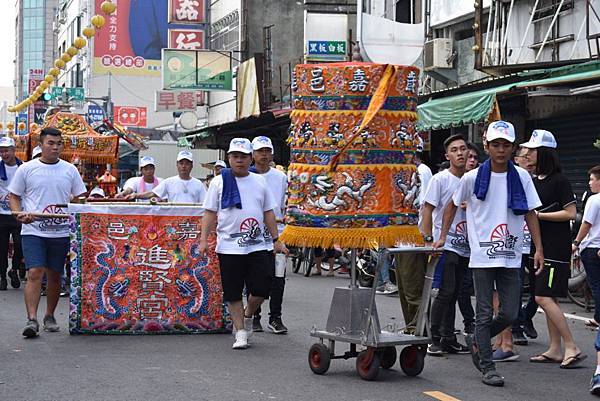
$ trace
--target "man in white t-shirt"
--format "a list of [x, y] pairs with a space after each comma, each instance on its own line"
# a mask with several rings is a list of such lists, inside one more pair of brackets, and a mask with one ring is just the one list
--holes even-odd
[[184, 150], [178, 153], [176, 164], [177, 166], [178, 175], [166, 179], [161, 182], [152, 190], [144, 193], [131, 195], [136, 199], [143, 199], [158, 198], [172, 203], [199, 204], [203, 203], [206, 193], [206, 188], [201, 181], [191, 176], [191, 172], [193, 168], [193, 155], [190, 151]]
[[215, 162], [214, 169], [214, 175], [217, 176], [221, 174], [221, 171], [222, 169], [227, 167], [224, 161], [222, 160], [218, 160]]
[[[489, 125], [486, 135], [489, 159], [476, 169], [464, 174], [456, 191], [444, 214], [440, 240], [445, 242], [458, 207], [465, 203], [469, 244], [471, 252], [469, 266], [472, 270], [476, 297], [476, 316], [475, 339], [467, 337], [475, 366], [483, 373], [482, 382], [492, 386], [504, 386], [504, 379], [496, 370], [492, 358], [491, 339], [517, 320], [520, 304], [520, 271], [524, 233], [523, 228], [524, 218], [529, 228], [532, 241], [535, 245], [534, 268], [538, 275], [545, 266], [539, 225], [534, 209], [542, 205], [529, 174], [525, 169], [514, 166], [510, 160], [514, 148], [515, 134], [513, 125], [504, 121], [495, 121]], [[497, 316], [493, 316], [493, 298], [495, 286], [501, 303]]]
[[[283, 231], [283, 219], [285, 207], [285, 199], [287, 188], [287, 176], [282, 172], [270, 166], [270, 164], [273, 160], [273, 146], [271, 140], [265, 136], [259, 136], [254, 138], [252, 142], [254, 166], [251, 171], [260, 175], [265, 179], [270, 190], [277, 205], [274, 209], [275, 216], [278, 222], [278, 235]], [[269, 297], [269, 304], [270, 310], [268, 327], [274, 334], [285, 334], [288, 330], [282, 321], [282, 305], [285, 282], [285, 275], [278, 276], [273, 273]], [[260, 308], [254, 313], [253, 327], [253, 331], [262, 331]]]
[[445, 156], [450, 163], [449, 168], [433, 176], [429, 183], [428, 191], [423, 195], [422, 214], [423, 220], [422, 224], [424, 237], [426, 244], [431, 245], [434, 240], [433, 247], [437, 249], [444, 248], [444, 265], [441, 283], [438, 294], [433, 302], [430, 313], [431, 319], [431, 332], [432, 342], [428, 348], [428, 355], [441, 355], [445, 352], [452, 353], [469, 353], [468, 348], [457, 341], [454, 328], [456, 304], [464, 276], [468, 268], [469, 258], [469, 249], [467, 238], [466, 215], [462, 208], [457, 211], [449, 231], [448, 238], [444, 243], [439, 240], [444, 210], [458, 187], [461, 178], [465, 173], [468, 150], [465, 139], [460, 135], [454, 135], [444, 140]]
[[45, 331], [54, 332], [60, 329], [53, 315], [59, 299], [62, 276], [70, 243], [69, 236], [69, 218], [40, 218], [32, 214], [61, 214], [66, 212], [65, 207], [72, 197], [83, 196], [87, 191], [79, 173], [75, 166], [59, 158], [63, 145], [61, 132], [53, 128], [44, 128], [40, 135], [42, 153], [40, 157], [22, 165], [16, 172], [8, 189], [10, 204], [12, 212], [18, 213], [17, 218], [22, 224], [22, 245], [25, 250], [25, 264], [28, 271], [28, 278], [25, 290], [25, 299], [28, 321], [23, 331], [24, 337], [36, 337], [40, 329], [37, 319], [37, 311], [40, 299], [42, 279], [45, 273], [47, 279], [47, 307], [43, 323]]
[[[0, 290], [7, 290], [7, 270], [13, 288], [20, 288], [19, 271], [21, 267], [21, 261], [23, 257], [21, 245], [21, 225], [11, 213], [8, 188], [17, 169], [24, 163], [15, 156], [15, 144], [14, 139], [7, 137], [0, 137], [0, 246]], [[8, 272], [8, 255], [10, 238], [12, 235], [13, 247], [12, 268]]]
[[163, 180], [155, 176], [155, 161], [153, 157], [149, 156], [144, 156], [139, 160], [139, 165], [141, 176], [128, 179], [125, 183], [122, 191], [115, 195], [116, 198], [121, 198], [129, 196], [133, 194], [140, 194], [152, 191], [161, 181]]
[[[286, 248], [278, 239], [278, 231], [274, 209], [278, 207], [265, 179], [260, 175], [249, 172], [252, 156], [252, 145], [247, 138], [233, 138], [230, 143], [228, 154], [230, 169], [225, 169], [211, 181], [204, 204], [205, 213], [203, 217], [200, 250], [205, 255], [208, 249], [207, 239], [210, 231], [217, 222], [217, 242], [216, 251], [219, 258], [224, 301], [227, 302], [235, 330], [234, 349], [244, 349], [248, 347], [248, 339], [252, 332], [253, 315], [269, 293], [274, 261], [271, 252], [287, 252]], [[247, 305], [244, 310], [242, 293], [245, 286], [248, 292]]]

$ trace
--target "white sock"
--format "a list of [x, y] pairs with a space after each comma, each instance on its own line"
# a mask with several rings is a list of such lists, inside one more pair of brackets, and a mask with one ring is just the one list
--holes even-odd
[[597, 365], [595, 373], [595, 375], [600, 375], [600, 365]]

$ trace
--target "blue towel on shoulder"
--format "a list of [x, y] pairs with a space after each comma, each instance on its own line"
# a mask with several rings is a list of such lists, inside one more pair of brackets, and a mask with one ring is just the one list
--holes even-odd
[[[513, 210], [514, 215], [525, 215], [529, 210], [526, 195], [518, 172], [513, 163], [509, 160], [508, 164], [507, 179], [507, 198], [508, 208]], [[491, 176], [491, 163], [489, 159], [480, 165], [477, 174], [474, 187], [474, 193], [477, 199], [484, 201], [486, 197], [490, 182]]]
[[231, 207], [235, 207], [239, 209], [242, 209], [241, 197], [239, 191], [236, 180], [235, 176], [230, 168], [224, 168], [221, 170], [221, 174], [223, 185], [221, 200], [221, 209], [227, 209]]
[[[7, 181], [8, 177], [7, 176], [5, 164], [3, 160], [0, 160], [0, 180]], [[17, 166], [19, 166], [24, 163], [18, 158], [16, 158], [16, 162]]]

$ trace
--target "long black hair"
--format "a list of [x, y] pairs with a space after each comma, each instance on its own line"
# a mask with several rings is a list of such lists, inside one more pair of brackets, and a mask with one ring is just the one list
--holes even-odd
[[557, 150], [553, 148], [545, 147], [541, 147], [537, 148], [537, 160], [535, 174], [548, 176], [552, 174], [562, 172], [562, 168], [560, 162]]

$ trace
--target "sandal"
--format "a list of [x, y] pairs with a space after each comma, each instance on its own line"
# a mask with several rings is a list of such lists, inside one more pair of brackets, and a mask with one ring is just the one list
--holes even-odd
[[598, 328], [600, 326], [598, 322], [597, 323], [594, 319], [590, 319], [585, 322], [585, 326], [593, 328]]
[[541, 354], [533, 356], [529, 359], [529, 362], [534, 363], [562, 363], [562, 360], [560, 360], [554, 359], [544, 354]]
[[[587, 355], [586, 355], [581, 352], [577, 354], [577, 355], [566, 358], [560, 366], [561, 369], [571, 369], [579, 367], [580, 363], [587, 358]], [[564, 361], [568, 361], [565, 364]]]

